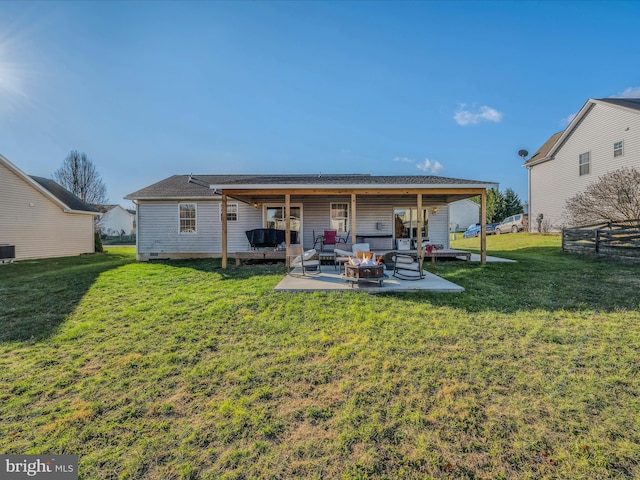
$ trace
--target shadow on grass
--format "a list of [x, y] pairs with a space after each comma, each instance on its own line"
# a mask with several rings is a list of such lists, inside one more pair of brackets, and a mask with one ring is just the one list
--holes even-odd
[[136, 261], [132, 254], [114, 252], [109, 254], [100, 254], [16, 262], [12, 264], [1, 266], [0, 277], [0, 342], [40, 340], [53, 334], [57, 329], [74, 310], [83, 297], [102, 273]]
[[235, 261], [231, 259], [226, 270], [222, 268], [220, 259], [214, 259], [208, 258], [206, 259], [163, 260], [152, 262], [177, 268], [187, 268], [203, 272], [219, 274], [220, 280], [238, 280], [247, 279], [258, 276], [283, 274], [287, 274], [284, 262], [270, 262], [258, 263], [250, 265], [235, 266]]
[[489, 255], [517, 260], [517, 263], [489, 263], [484, 265], [455, 262], [442, 262], [426, 265], [427, 270], [464, 287], [465, 291], [462, 295], [450, 296], [430, 295], [429, 299], [433, 305], [462, 308], [469, 312], [480, 312], [488, 310], [509, 313], [536, 309], [552, 311], [561, 310], [612, 311], [623, 309], [639, 309], [640, 297], [637, 293], [640, 286], [639, 267], [610, 261], [602, 258], [564, 253], [556, 247], [528, 247], [517, 250], [491, 251]]

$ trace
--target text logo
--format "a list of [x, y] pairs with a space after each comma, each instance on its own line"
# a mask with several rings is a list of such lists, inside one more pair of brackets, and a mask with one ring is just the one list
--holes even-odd
[[78, 455], [0, 455], [0, 478], [8, 480], [29, 479], [58, 480], [78, 480]]

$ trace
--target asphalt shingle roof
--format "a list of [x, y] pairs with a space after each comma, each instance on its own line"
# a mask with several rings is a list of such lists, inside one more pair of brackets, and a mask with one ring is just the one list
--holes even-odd
[[488, 182], [427, 175], [385, 176], [376, 176], [364, 174], [292, 174], [290, 175], [175, 175], [132, 193], [124, 197], [130, 199], [159, 198], [179, 198], [212, 197], [216, 195], [209, 185], [229, 187], [236, 185], [281, 185], [285, 187], [289, 185], [321, 185], [325, 186], [338, 185], [392, 185], [405, 186], [430, 184], [435, 185], [477, 185], [481, 184], [492, 185], [496, 182]]
[[54, 181], [46, 178], [34, 176], [29, 176], [31, 178], [68, 207], [73, 210], [90, 212], [95, 213], [97, 210], [70, 192]]
[[547, 155], [553, 146], [562, 135], [564, 132], [564, 130], [554, 134], [529, 158], [524, 164], [525, 166], [530, 164], [547, 156]]
[[640, 98], [605, 98], [601, 99], [597, 99], [600, 101], [637, 110], [640, 110]]

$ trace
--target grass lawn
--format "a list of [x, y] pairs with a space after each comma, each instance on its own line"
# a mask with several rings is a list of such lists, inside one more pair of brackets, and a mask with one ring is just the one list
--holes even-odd
[[[135, 264], [133, 249], [119, 248], [102, 255], [23, 262], [0, 266], [0, 453], [79, 454], [81, 479], [266, 478], [575, 479], [640, 478], [640, 267], [561, 253], [559, 237], [512, 234], [488, 237], [489, 254], [516, 259], [519, 263], [469, 264], [462, 262], [427, 263], [426, 269], [466, 288], [464, 294], [410, 294], [368, 295], [357, 292], [275, 293], [273, 289], [285, 272], [281, 266], [234, 267], [222, 271], [218, 259]], [[455, 248], [479, 248], [479, 239], [455, 241]]]

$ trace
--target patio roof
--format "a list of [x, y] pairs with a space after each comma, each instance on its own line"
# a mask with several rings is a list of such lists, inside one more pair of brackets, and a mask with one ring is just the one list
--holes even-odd
[[440, 195], [442, 202], [447, 203], [477, 195], [489, 188], [498, 188], [498, 183], [428, 175], [377, 176], [366, 174], [317, 174], [309, 175], [295, 174], [293, 175], [244, 175], [221, 177], [209, 187], [215, 192], [223, 193], [235, 199], [251, 204], [258, 204], [266, 199], [286, 194], [295, 195], [341, 195], [354, 193], [360, 195], [390, 195], [415, 194]]

